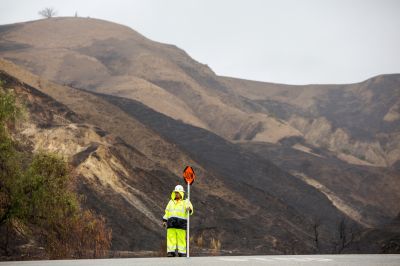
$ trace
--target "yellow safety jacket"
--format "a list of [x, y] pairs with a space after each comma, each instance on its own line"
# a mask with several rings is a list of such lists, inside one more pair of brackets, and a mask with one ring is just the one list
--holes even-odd
[[184, 196], [184, 192], [178, 192], [182, 195], [180, 200], [175, 200], [175, 193], [174, 190], [171, 194], [171, 199], [167, 205], [165, 210], [165, 214], [163, 217], [163, 221], [167, 222], [167, 228], [187, 229], [187, 220], [189, 213], [185, 208], [190, 207], [190, 215], [194, 214], [193, 213], [193, 207], [190, 201], [186, 199], [187, 200], [183, 200]]

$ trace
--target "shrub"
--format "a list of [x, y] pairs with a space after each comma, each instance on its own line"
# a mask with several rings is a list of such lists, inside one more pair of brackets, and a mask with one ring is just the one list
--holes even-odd
[[33, 155], [21, 149], [17, 149], [18, 144], [11, 137], [8, 130], [16, 121], [22, 112], [16, 103], [16, 96], [10, 91], [4, 91], [2, 82], [0, 85], [0, 229], [5, 229], [0, 239], [4, 253], [8, 256], [9, 240], [9, 233], [17, 227], [34, 227], [35, 237], [45, 248], [50, 258], [85, 257], [92, 257], [105, 256], [110, 248], [111, 238], [111, 231], [106, 226], [105, 219], [88, 210], [84, 211], [80, 207], [79, 199], [72, 186], [72, 177], [67, 163], [59, 156], [43, 152]]

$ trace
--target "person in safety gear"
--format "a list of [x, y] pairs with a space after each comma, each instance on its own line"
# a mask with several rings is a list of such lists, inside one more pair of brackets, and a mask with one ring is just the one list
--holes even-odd
[[165, 214], [163, 217], [163, 226], [167, 228], [167, 255], [171, 257], [175, 257], [177, 249], [179, 257], [186, 256], [186, 237], [187, 221], [188, 215], [193, 215], [193, 207], [191, 203], [188, 199], [184, 200], [184, 189], [181, 185], [177, 185], [171, 194], [171, 199], [167, 205], [165, 210]]

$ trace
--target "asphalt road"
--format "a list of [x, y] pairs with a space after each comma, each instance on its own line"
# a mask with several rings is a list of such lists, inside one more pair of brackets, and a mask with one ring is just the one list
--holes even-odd
[[70, 266], [111, 266], [150, 265], [158, 266], [159, 265], [191, 265], [195, 266], [212, 265], [228, 266], [233, 265], [266, 265], [289, 266], [293, 265], [300, 266], [305, 265], [310, 266], [319, 265], [334, 266], [338, 265], [355, 266], [370, 266], [374, 265], [385, 266], [400, 266], [400, 255], [300, 255], [293, 256], [227, 256], [205, 257], [179, 258], [143, 258], [121, 259], [108, 259], [86, 260], [31, 261], [11, 262], [0, 262], [0, 266], [7, 265], [18, 265], [37, 266], [41, 265]]

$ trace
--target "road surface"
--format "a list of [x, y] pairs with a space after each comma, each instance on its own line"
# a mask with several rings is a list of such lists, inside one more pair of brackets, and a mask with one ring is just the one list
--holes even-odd
[[313, 266], [317, 265], [326, 266], [346, 265], [351, 266], [370, 266], [374, 265], [385, 266], [400, 266], [400, 255], [294, 255], [292, 256], [225, 256], [205, 257], [179, 258], [141, 258], [119, 259], [76, 260], [40, 261], [3, 262], [0, 262], [0, 266], [8, 265], [23, 266], [23, 265], [30, 266], [48, 266], [52, 265], [57, 266], [126, 266], [136, 265], [153, 266], [166, 265], [189, 265], [193, 266], [214, 265], [224, 266], [237, 265], [253, 265], [290, 266], [294, 265], [299, 266]]

